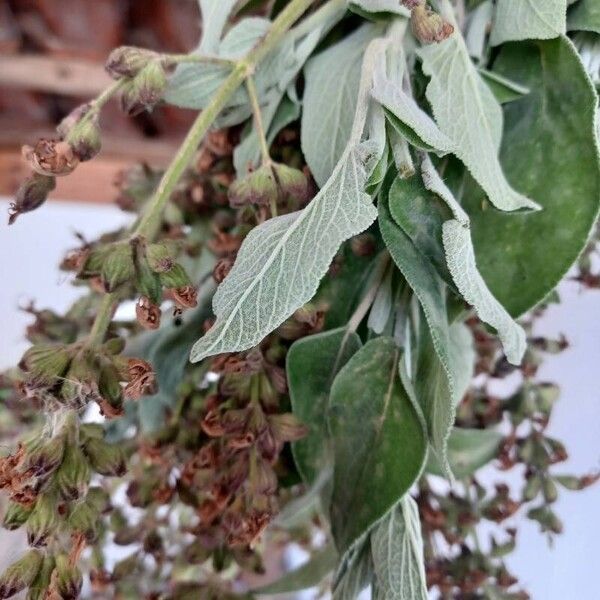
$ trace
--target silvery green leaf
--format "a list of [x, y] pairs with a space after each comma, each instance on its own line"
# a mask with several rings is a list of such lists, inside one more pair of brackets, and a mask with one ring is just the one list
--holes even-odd
[[350, 0], [351, 7], [356, 7], [361, 11], [367, 13], [386, 13], [406, 17], [410, 17], [410, 11], [401, 4], [399, 0]]
[[337, 561], [337, 553], [333, 544], [328, 544], [323, 548], [316, 552], [307, 562], [296, 569], [285, 574], [281, 578], [270, 584], [252, 590], [253, 594], [264, 595], [278, 594], [295, 592], [316, 586], [335, 568]]
[[357, 546], [349, 557], [341, 566], [336, 574], [333, 590], [332, 600], [356, 600], [362, 591], [371, 583], [373, 576], [373, 566], [368, 539], [366, 539], [355, 545]]
[[393, 305], [392, 274], [392, 269], [388, 269], [385, 276], [378, 289], [369, 314], [367, 325], [374, 333], [379, 335], [383, 333], [390, 317]]
[[381, 28], [371, 24], [365, 24], [352, 34], [308, 61], [305, 68], [305, 77], [306, 81], [303, 102], [303, 111], [301, 123], [301, 145], [307, 163], [318, 185], [322, 187], [330, 176], [348, 144], [353, 123], [361, 72], [363, 54], [370, 41], [381, 32]]
[[385, 49], [384, 40], [374, 40], [365, 52], [354, 121], [349, 142], [331, 177], [312, 201], [304, 210], [272, 219], [253, 229], [244, 241], [232, 270], [217, 290], [213, 299], [213, 307], [217, 320], [205, 336], [196, 342], [191, 353], [191, 361], [195, 362], [210, 355], [244, 350], [253, 347], [314, 295], [334, 256], [343, 241], [363, 231], [375, 220], [377, 213], [364, 189], [370, 172], [380, 157], [370, 141], [360, 142], [367, 118], [369, 95], [375, 62]]
[[485, 0], [473, 10], [469, 18], [467, 31], [465, 37], [465, 42], [468, 49], [469, 55], [475, 59], [480, 63], [484, 57], [486, 45], [486, 39], [492, 19], [493, 11], [493, 5], [491, 0]]
[[554, 38], [566, 32], [566, 22], [567, 0], [497, 0], [492, 29], [490, 43], [495, 46], [508, 41], [516, 41], [530, 39], [549, 39]]
[[395, 508], [380, 522], [371, 535], [371, 551], [377, 585], [373, 600], [428, 600], [424, 564], [424, 554], [420, 520], [417, 504], [410, 495], [406, 494]]
[[271, 219], [252, 230], [243, 243], [233, 268], [214, 296], [213, 307], [218, 321], [195, 345], [190, 355], [193, 363], [207, 356], [251, 348], [277, 327], [298, 308], [311, 299], [342, 242], [366, 229], [375, 220], [376, 212], [368, 195], [363, 192], [367, 177], [365, 164], [370, 155], [369, 147], [363, 144], [349, 149], [342, 158], [330, 179], [308, 206], [302, 211]]
[[235, 5], [238, 0], [199, 0], [200, 7], [202, 18], [202, 37], [199, 49], [202, 53], [215, 54], [217, 51], [221, 37], [229, 16]]
[[[470, 476], [480, 468], [486, 465], [496, 457], [503, 435], [496, 431], [488, 429], [475, 429], [453, 428], [448, 441], [448, 454], [452, 471], [457, 478], [464, 478]], [[429, 454], [426, 472], [441, 476], [445, 475], [432, 454]]]
[[[431, 117], [419, 107], [413, 98], [403, 91], [399, 84], [383, 77], [378, 69], [375, 74], [372, 97], [384, 107], [417, 136], [417, 146], [423, 149], [432, 149], [442, 155], [454, 151], [453, 141], [441, 131]], [[400, 133], [407, 134], [406, 130], [401, 130]], [[408, 141], [416, 141], [411, 136]], [[395, 125], [394, 121], [390, 122]]]
[[246, 53], [256, 45], [257, 41], [266, 35], [271, 25], [271, 21], [261, 17], [247, 17], [235, 25], [223, 38], [218, 47], [220, 57], [235, 60], [241, 59]]
[[[416, 398], [422, 410], [426, 422], [429, 439], [431, 444], [448, 474], [450, 470], [446, 455], [446, 441], [454, 421], [455, 410], [453, 396], [452, 365], [450, 355], [450, 329], [447, 316], [446, 305], [445, 286], [432, 263], [418, 250], [407, 235], [393, 219], [389, 209], [392, 202], [401, 202], [406, 199], [404, 187], [408, 183], [398, 178], [390, 188], [389, 197], [381, 197], [378, 204], [379, 216], [379, 226], [386, 245], [395, 263], [415, 294], [424, 312], [427, 324], [420, 336], [419, 353], [424, 357], [414, 384]], [[410, 386], [403, 379], [405, 388], [410, 393]]]
[[453, 153], [459, 157], [488, 195], [490, 200], [497, 208], [508, 211], [525, 208], [538, 208], [537, 204], [513, 189], [504, 176], [498, 157], [503, 121], [501, 108], [488, 87], [481, 79], [469, 56], [462, 38], [455, 27], [455, 32], [443, 42], [421, 47], [418, 52], [422, 59], [424, 72], [430, 77], [426, 92], [427, 97], [432, 106], [434, 117], [440, 129], [454, 144]]
[[504, 348], [508, 361], [514, 364], [520, 364], [526, 347], [526, 339], [525, 332], [510, 316], [504, 308], [491, 293], [477, 268], [471, 237], [470, 229], [457, 221], [453, 219], [443, 223], [443, 241], [449, 270], [461, 294], [469, 304], [473, 306], [480, 319], [496, 329]]
[[474, 373], [476, 358], [473, 336], [470, 329], [463, 322], [455, 322], [450, 327], [450, 349], [451, 367], [453, 378], [453, 394], [455, 406], [460, 402], [470, 387]]
[[455, 199], [454, 195], [440, 176], [437, 170], [428, 156], [424, 156], [422, 161], [421, 170], [422, 178], [425, 188], [440, 197], [447, 205], [456, 220], [468, 227], [470, 222], [469, 217], [457, 200]]
[[518, 99], [530, 93], [530, 88], [523, 86], [512, 80], [502, 76], [495, 72], [480, 68], [479, 67], [478, 72], [490, 88], [496, 99], [501, 105]]

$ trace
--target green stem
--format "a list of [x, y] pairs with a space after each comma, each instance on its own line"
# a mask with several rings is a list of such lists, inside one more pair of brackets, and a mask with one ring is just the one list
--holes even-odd
[[252, 77], [247, 77], [246, 84], [253, 112], [255, 124], [259, 141], [263, 165], [267, 165], [271, 162], [266, 134], [263, 123], [256, 87]]
[[126, 80], [124, 79], [119, 79], [106, 88], [96, 99], [91, 102], [91, 109], [84, 117], [84, 119], [88, 117], [91, 113], [97, 114], [104, 106], [125, 84]]
[[235, 60], [214, 56], [209, 56], [193, 54], [182, 54], [172, 55], [166, 54], [164, 56], [174, 63], [188, 63], [211, 64], [229, 67], [234, 67], [236, 63]]
[[99, 305], [97, 313], [87, 341], [89, 346], [98, 346], [103, 343], [115, 309], [118, 302], [117, 295], [113, 293], [104, 295]]
[[[249, 52], [245, 58], [239, 61], [217, 91], [211, 101], [195, 120], [184, 141], [163, 176], [143, 215], [132, 232], [132, 236], [141, 235], [149, 239], [154, 237], [158, 231], [163, 210], [174, 188], [192, 159], [201, 140], [234, 93], [246, 78], [253, 73], [256, 67], [279, 42], [285, 34], [315, 0], [292, 0], [275, 20], [266, 36]], [[118, 297], [109, 293], [101, 302], [90, 336], [91, 343], [96, 344], [105, 337]], [[111, 86], [96, 99], [94, 107], [101, 106], [120, 88], [120, 81]]]

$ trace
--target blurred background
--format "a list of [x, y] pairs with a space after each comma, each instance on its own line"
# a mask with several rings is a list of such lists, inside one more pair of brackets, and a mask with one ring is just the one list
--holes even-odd
[[[0, 0], [0, 257], [1, 288], [0, 297], [0, 370], [14, 365], [27, 345], [23, 332], [32, 318], [23, 308], [34, 300], [38, 308], [65, 309], [79, 293], [56, 268], [65, 251], [76, 244], [75, 232], [91, 239], [103, 232], [128, 223], [132, 218], [114, 203], [120, 171], [140, 161], [156, 167], [164, 166], [173, 154], [195, 114], [167, 106], [132, 119], [123, 115], [115, 104], [110, 104], [102, 115], [103, 150], [97, 158], [81, 165], [69, 178], [59, 178], [50, 202], [40, 209], [19, 219], [10, 229], [5, 224], [9, 200], [27, 170], [20, 156], [21, 145], [51, 135], [57, 123], [75, 107], [99, 92], [109, 83], [102, 66], [111, 49], [124, 43], [172, 52], [183, 52], [193, 48], [201, 32], [197, 0]], [[565, 441], [571, 456], [563, 471], [586, 473], [600, 468], [600, 391], [598, 368], [600, 361], [600, 290], [582, 292], [578, 283], [566, 281], [560, 288], [562, 304], [552, 306], [538, 324], [538, 334], [553, 337], [564, 333], [572, 345], [565, 353], [548, 357], [539, 374], [541, 380], [557, 381], [562, 389], [562, 398], [554, 411], [549, 433]], [[517, 550], [508, 563], [535, 599], [598, 598], [596, 581], [600, 541], [600, 485], [578, 494], [562, 493], [556, 509], [566, 526], [551, 548], [532, 522], [517, 516], [520, 530]], [[0, 532], [0, 565], [19, 551], [18, 538]]]

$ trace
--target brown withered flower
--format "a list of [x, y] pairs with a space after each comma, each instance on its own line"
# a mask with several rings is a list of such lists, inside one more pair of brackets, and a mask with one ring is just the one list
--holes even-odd
[[414, 35], [421, 43], [426, 44], [438, 43], [449, 37], [454, 31], [454, 27], [442, 17], [428, 8], [424, 2], [415, 6], [411, 12], [411, 27]]
[[168, 296], [171, 297], [178, 307], [183, 309], [188, 308], [195, 308], [198, 303], [198, 293], [196, 287], [189, 285], [188, 285], [177, 288], [171, 288], [167, 290]]
[[80, 162], [68, 142], [63, 141], [45, 139], [43, 138], [38, 141], [34, 147], [25, 145], [22, 149], [23, 156], [35, 172], [46, 177], [70, 175]]
[[157, 329], [160, 325], [161, 312], [159, 306], [155, 304], [146, 296], [141, 296], [136, 305], [136, 317], [138, 322], [143, 328], [151, 330]]
[[213, 278], [216, 283], [220, 284], [227, 276], [231, 270], [234, 264], [235, 259], [231, 256], [225, 257], [219, 259], [216, 264], [213, 270]]
[[157, 389], [156, 375], [152, 367], [148, 362], [138, 358], [130, 358], [127, 365], [128, 375], [128, 382], [124, 389], [124, 395], [131, 400], [137, 400], [143, 396], [155, 394]]

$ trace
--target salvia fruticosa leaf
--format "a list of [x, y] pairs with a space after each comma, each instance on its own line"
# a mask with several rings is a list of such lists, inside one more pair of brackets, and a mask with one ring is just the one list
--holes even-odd
[[495, 46], [505, 42], [532, 39], [552, 39], [566, 32], [567, 0], [501, 0], [497, 0], [494, 15], [490, 43]]
[[401, 202], [405, 197], [402, 189], [404, 182], [398, 178], [390, 189], [389, 198], [385, 195], [381, 197], [378, 204], [380, 229], [387, 247], [396, 265], [414, 292], [423, 310], [426, 321], [423, 325], [425, 339], [431, 339], [428, 358], [435, 367], [436, 381], [424, 382], [416, 391], [417, 399], [420, 405], [426, 422], [429, 439], [432, 446], [448, 473], [450, 473], [446, 455], [446, 441], [454, 420], [453, 385], [451, 370], [450, 345], [450, 328], [447, 317], [445, 285], [431, 262], [420, 253], [406, 234], [392, 218], [389, 205], [393, 202]]
[[454, 33], [442, 42], [421, 47], [417, 52], [422, 60], [423, 70], [430, 78], [426, 91], [427, 98], [431, 104], [435, 120], [440, 129], [453, 143], [452, 151], [465, 165], [487, 194], [491, 203], [500, 210], [509, 211], [538, 208], [537, 203], [513, 189], [503, 172], [498, 156], [503, 126], [502, 109], [489, 88], [482, 79], [470, 58], [464, 40], [456, 26]]
[[338, 567], [334, 580], [332, 600], [356, 600], [362, 592], [366, 588], [372, 583], [374, 574], [374, 567], [370, 550], [370, 545], [368, 536], [364, 536], [360, 541], [356, 543], [345, 560]]
[[568, 31], [587, 31], [595, 33], [600, 33], [600, 4], [595, 0], [577, 0], [579, 1], [569, 8], [567, 24]]
[[334, 458], [334, 481], [330, 512], [333, 536], [339, 553], [343, 556], [359, 538], [390, 510], [409, 489], [421, 472], [427, 447], [422, 421], [399, 377], [400, 350], [391, 338], [377, 337], [358, 350], [338, 374], [331, 389], [328, 423], [332, 438]]
[[289, 350], [287, 357], [287, 366], [288, 384], [293, 411], [309, 428], [309, 434], [302, 439], [293, 443], [292, 450], [297, 467], [304, 480], [310, 484], [314, 483], [322, 470], [331, 464], [331, 458], [326, 425], [326, 420], [330, 389], [336, 374], [362, 345], [357, 333], [348, 332], [345, 327], [313, 335], [296, 341]]
[[272, 583], [261, 587], [253, 589], [253, 593], [260, 595], [267, 595], [289, 593], [295, 592], [316, 586], [334, 569], [337, 563], [337, 553], [333, 544], [328, 544], [323, 548], [314, 553], [309, 561], [296, 569], [287, 573], [279, 579]]
[[[448, 457], [453, 474], [458, 478], [467, 478], [494, 459], [497, 455], [498, 449], [503, 438], [503, 434], [491, 429], [476, 429], [454, 428], [451, 433], [448, 440]], [[425, 471], [440, 476], [445, 475], [434, 455], [430, 453]]]
[[237, 0], [221, 0], [217, 2], [213, 0], [199, 0], [202, 22], [202, 36], [199, 49], [202, 53], [213, 54], [217, 52], [222, 34], [230, 14], [236, 4]]
[[418, 506], [408, 493], [400, 501], [397, 506], [386, 515], [371, 534], [371, 550], [376, 582], [373, 600], [426, 600], [428, 596], [425, 576], [423, 544]]
[[307, 63], [304, 71], [305, 79], [301, 125], [301, 139], [302, 151], [313, 176], [319, 187], [323, 187], [330, 177], [348, 145], [353, 125], [361, 74], [361, 67], [366, 46], [382, 31], [380, 27], [370, 24], [365, 24], [355, 32], [341, 41], [318, 54]]
[[597, 97], [572, 43], [565, 36], [553, 40], [505, 44], [494, 66], [494, 71], [517, 81], [531, 90], [529, 94], [505, 106], [505, 125], [501, 159], [507, 177], [527, 195], [539, 201], [544, 210], [528, 214], [500, 214], [486, 204], [484, 192], [469, 178], [464, 188], [463, 203], [471, 217], [473, 241], [479, 269], [491, 291], [512, 316], [519, 316], [543, 300], [555, 287], [574, 262], [586, 243], [597, 217], [600, 199], [600, 173], [596, 134], [596, 113]]
[[214, 296], [213, 307], [217, 320], [208, 333], [195, 344], [190, 357], [193, 363], [213, 354], [245, 350], [257, 344], [296, 310], [312, 298], [341, 244], [347, 239], [367, 229], [376, 218], [377, 212], [369, 196], [363, 191], [372, 168], [380, 158], [375, 144], [360, 140], [365, 126], [374, 64], [385, 49], [384, 41], [374, 40], [366, 51], [363, 62], [361, 82], [352, 132], [347, 147], [326, 184], [304, 210], [268, 220], [252, 230], [243, 243], [233, 268]]

